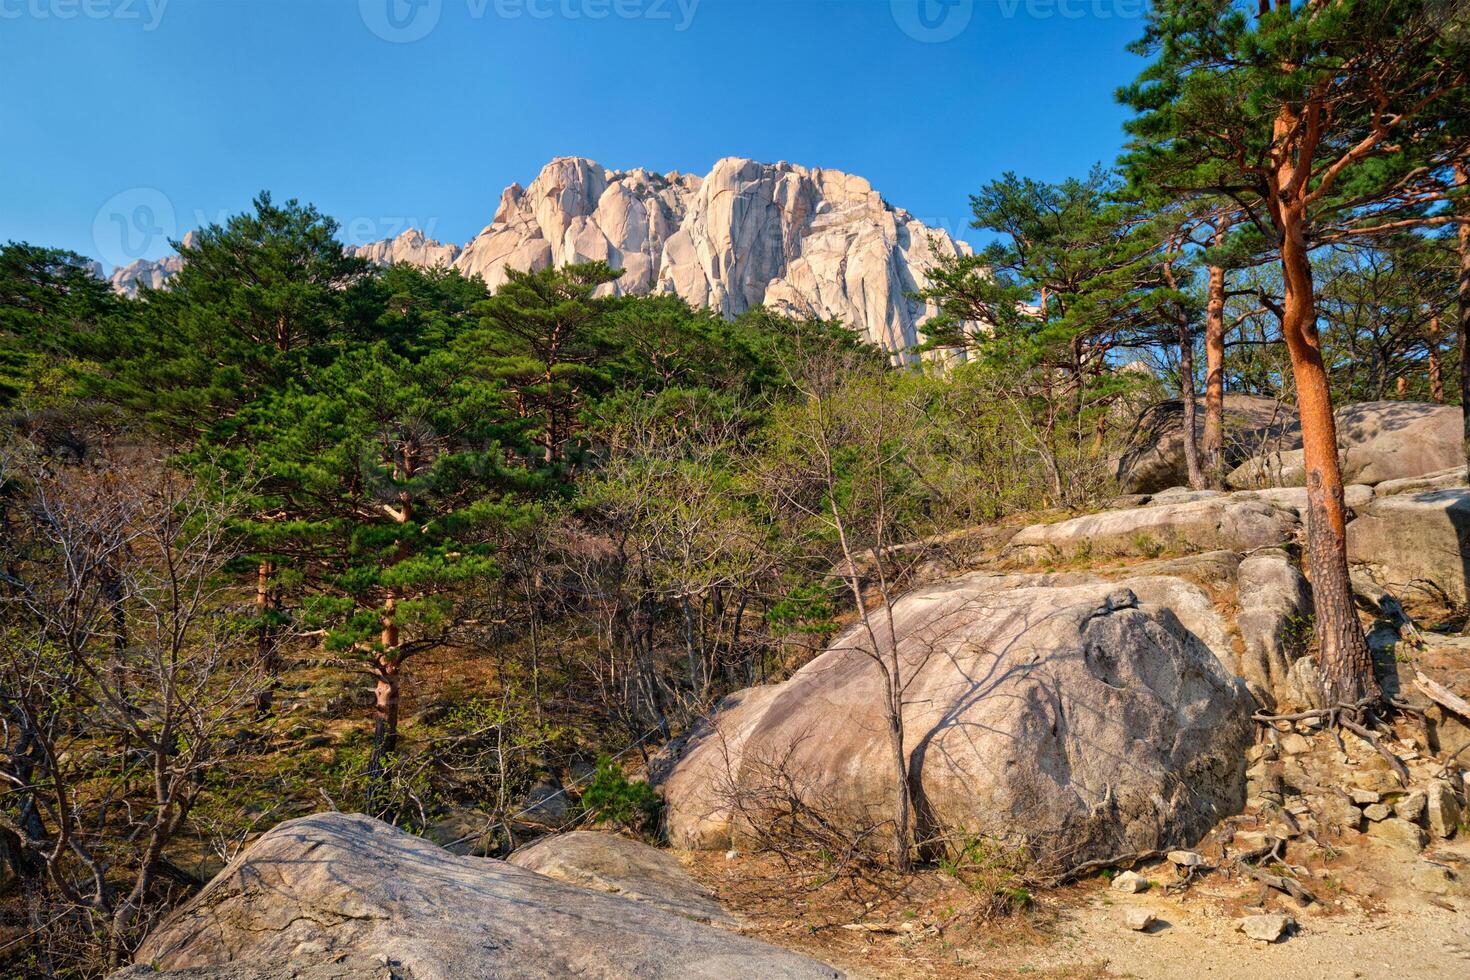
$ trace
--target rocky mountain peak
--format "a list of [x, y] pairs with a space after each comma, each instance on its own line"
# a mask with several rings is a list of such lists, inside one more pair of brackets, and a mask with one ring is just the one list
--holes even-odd
[[[732, 317], [760, 304], [791, 315], [840, 319], [892, 352], [906, 351], [922, 341], [922, 325], [938, 311], [908, 296], [924, 284], [926, 270], [942, 257], [969, 252], [970, 247], [885, 201], [866, 178], [836, 170], [731, 157], [720, 159], [704, 177], [674, 171], [662, 174], [644, 169], [611, 170], [586, 157], [566, 156], [553, 158], [526, 187], [515, 182], [502, 191], [492, 222], [462, 247], [439, 242], [415, 229], [349, 250], [378, 264], [446, 265], [483, 278], [492, 290], [507, 280], [506, 269], [525, 271], [601, 259], [624, 273], [607, 291], [628, 294], [672, 293]], [[136, 264], [114, 273], [112, 280], [121, 291], [134, 292], [139, 284], [158, 286], [178, 268], [178, 256]]]

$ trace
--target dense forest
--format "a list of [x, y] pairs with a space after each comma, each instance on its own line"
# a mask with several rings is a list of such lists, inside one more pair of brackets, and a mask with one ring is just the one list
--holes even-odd
[[[1150, 65], [1118, 98], [1135, 112], [1123, 158], [1055, 185], [1009, 173], [974, 193], [973, 222], [987, 246], [934, 267], [921, 295], [937, 309], [918, 357], [898, 363], [849, 325], [754, 310], [730, 320], [669, 295], [617, 296], [618, 270], [596, 262], [512, 274], [495, 292], [453, 270], [374, 266], [345, 252], [337, 223], [308, 204], [260, 193], [250, 211], [197, 230], [166, 287], [118, 296], [74, 253], [13, 241], [0, 250], [0, 777], [0, 844], [9, 963], [40, 975], [97, 975], [124, 962], [152, 924], [267, 827], [324, 808], [367, 813], [420, 834], [475, 835], [501, 854], [532, 833], [543, 810], [659, 836], [659, 798], [635, 775], [653, 754], [734, 690], [790, 675], [841, 626], [875, 617], [910, 570], [902, 545], [1031, 513], [1092, 510], [1118, 494], [1117, 461], [1135, 439], [1144, 405], [1182, 400], [1190, 484], [1219, 488], [1227, 471], [1225, 393], [1271, 398], [1300, 412], [1307, 457], [1319, 655], [1335, 701], [1356, 702], [1375, 693], [1358, 620], [1330, 587], [1332, 554], [1342, 552], [1342, 493], [1331, 426], [1332, 404], [1393, 399], [1459, 404], [1470, 386], [1470, 87], [1464, 12], [1435, 2], [1315, 3], [1245, 12], [1217, 0], [1161, 0], [1137, 46]], [[898, 815], [893, 861], [919, 860], [909, 816]]]

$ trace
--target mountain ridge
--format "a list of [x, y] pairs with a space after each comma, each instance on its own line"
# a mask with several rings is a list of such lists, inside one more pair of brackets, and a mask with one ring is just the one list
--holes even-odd
[[[436, 241], [414, 227], [390, 239], [347, 246], [349, 252], [381, 265], [405, 262], [425, 267], [442, 265], [482, 277], [492, 290], [506, 280], [506, 267], [523, 271], [598, 259], [624, 271], [622, 278], [605, 289], [614, 294], [676, 293], [694, 306], [707, 306], [731, 317], [761, 304], [784, 314], [842, 320], [894, 354], [909, 351], [923, 340], [923, 326], [938, 310], [908, 295], [925, 285], [925, 272], [944, 257], [970, 253], [969, 246], [884, 200], [865, 178], [833, 169], [728, 157], [718, 160], [708, 174], [607, 169], [587, 157], [563, 156], [552, 159], [528, 186], [514, 182], [502, 190], [493, 220], [464, 245]], [[120, 292], [135, 293], [140, 285], [161, 286], [182, 262], [175, 254], [155, 262], [141, 261], [115, 271], [109, 279]]]

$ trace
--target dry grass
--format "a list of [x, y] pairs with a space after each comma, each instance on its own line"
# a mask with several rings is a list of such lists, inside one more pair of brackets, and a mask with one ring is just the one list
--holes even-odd
[[996, 916], [992, 897], [934, 869], [906, 876], [874, 874], [865, 877], [857, 888], [851, 881], [831, 881], [818, 870], [809, 875], [793, 874], [773, 855], [741, 855], [730, 861], [720, 853], [696, 852], [684, 855], [685, 865], [725, 906], [748, 924], [742, 931], [755, 938], [811, 955], [840, 967], [861, 978], [933, 978], [1106, 977], [1101, 963], [1055, 970], [1017, 967], [1018, 951], [1037, 952], [1053, 941], [1060, 912], [1071, 902], [1080, 900], [1081, 889], [1069, 888], [1049, 892], [1025, 910]]

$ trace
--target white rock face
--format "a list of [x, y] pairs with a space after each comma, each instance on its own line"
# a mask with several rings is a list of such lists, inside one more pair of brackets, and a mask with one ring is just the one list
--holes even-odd
[[865, 179], [831, 170], [726, 157], [707, 176], [607, 170], [590, 160], [569, 157], [554, 159], [526, 189], [514, 184], [503, 193], [494, 221], [467, 245], [455, 264], [464, 273], [481, 275], [492, 289], [505, 282], [505, 268], [528, 270], [600, 259], [625, 273], [609, 290], [627, 294], [676, 293], [694, 306], [707, 306], [732, 317], [761, 304], [783, 313], [841, 319], [893, 352], [914, 346], [935, 310], [905, 296], [924, 285], [924, 272], [941, 257], [969, 252], [968, 246], [924, 225], [907, 212], [887, 204]]
[[[107, 279], [114, 291], [129, 296], [136, 296], [141, 288], [160, 288], [182, 268], [183, 260], [179, 254], [171, 254], [156, 260], [140, 259], [126, 266], [116, 268]], [[184, 237], [181, 244], [187, 249], [195, 246], [198, 232], [190, 231]], [[100, 265], [96, 265], [97, 273], [100, 277]]]
[[406, 263], [426, 268], [441, 266], [450, 267], [461, 253], [458, 245], [444, 244], [429, 238], [417, 229], [409, 229], [393, 239], [385, 239], [364, 245], [349, 245], [344, 249], [348, 254], [366, 259], [379, 266]]
[[[527, 188], [514, 183], [504, 191], [492, 222], [463, 247], [436, 242], [415, 229], [391, 239], [349, 249], [379, 264], [451, 265], [464, 273], [481, 275], [492, 290], [506, 282], [506, 268], [527, 271], [599, 259], [624, 272], [607, 290], [622, 294], [676, 293], [695, 307], [707, 306], [731, 317], [761, 304], [784, 314], [839, 319], [895, 354], [923, 340], [923, 326], [938, 310], [906, 296], [925, 285], [925, 272], [942, 256], [970, 253], [969, 247], [884, 201], [865, 179], [833, 170], [734, 158], [721, 159], [708, 175], [609, 170], [586, 158], [564, 157], [553, 159]], [[177, 256], [136, 264], [114, 274], [113, 281], [123, 292], [136, 292], [136, 281], [158, 286], [179, 267]]]

